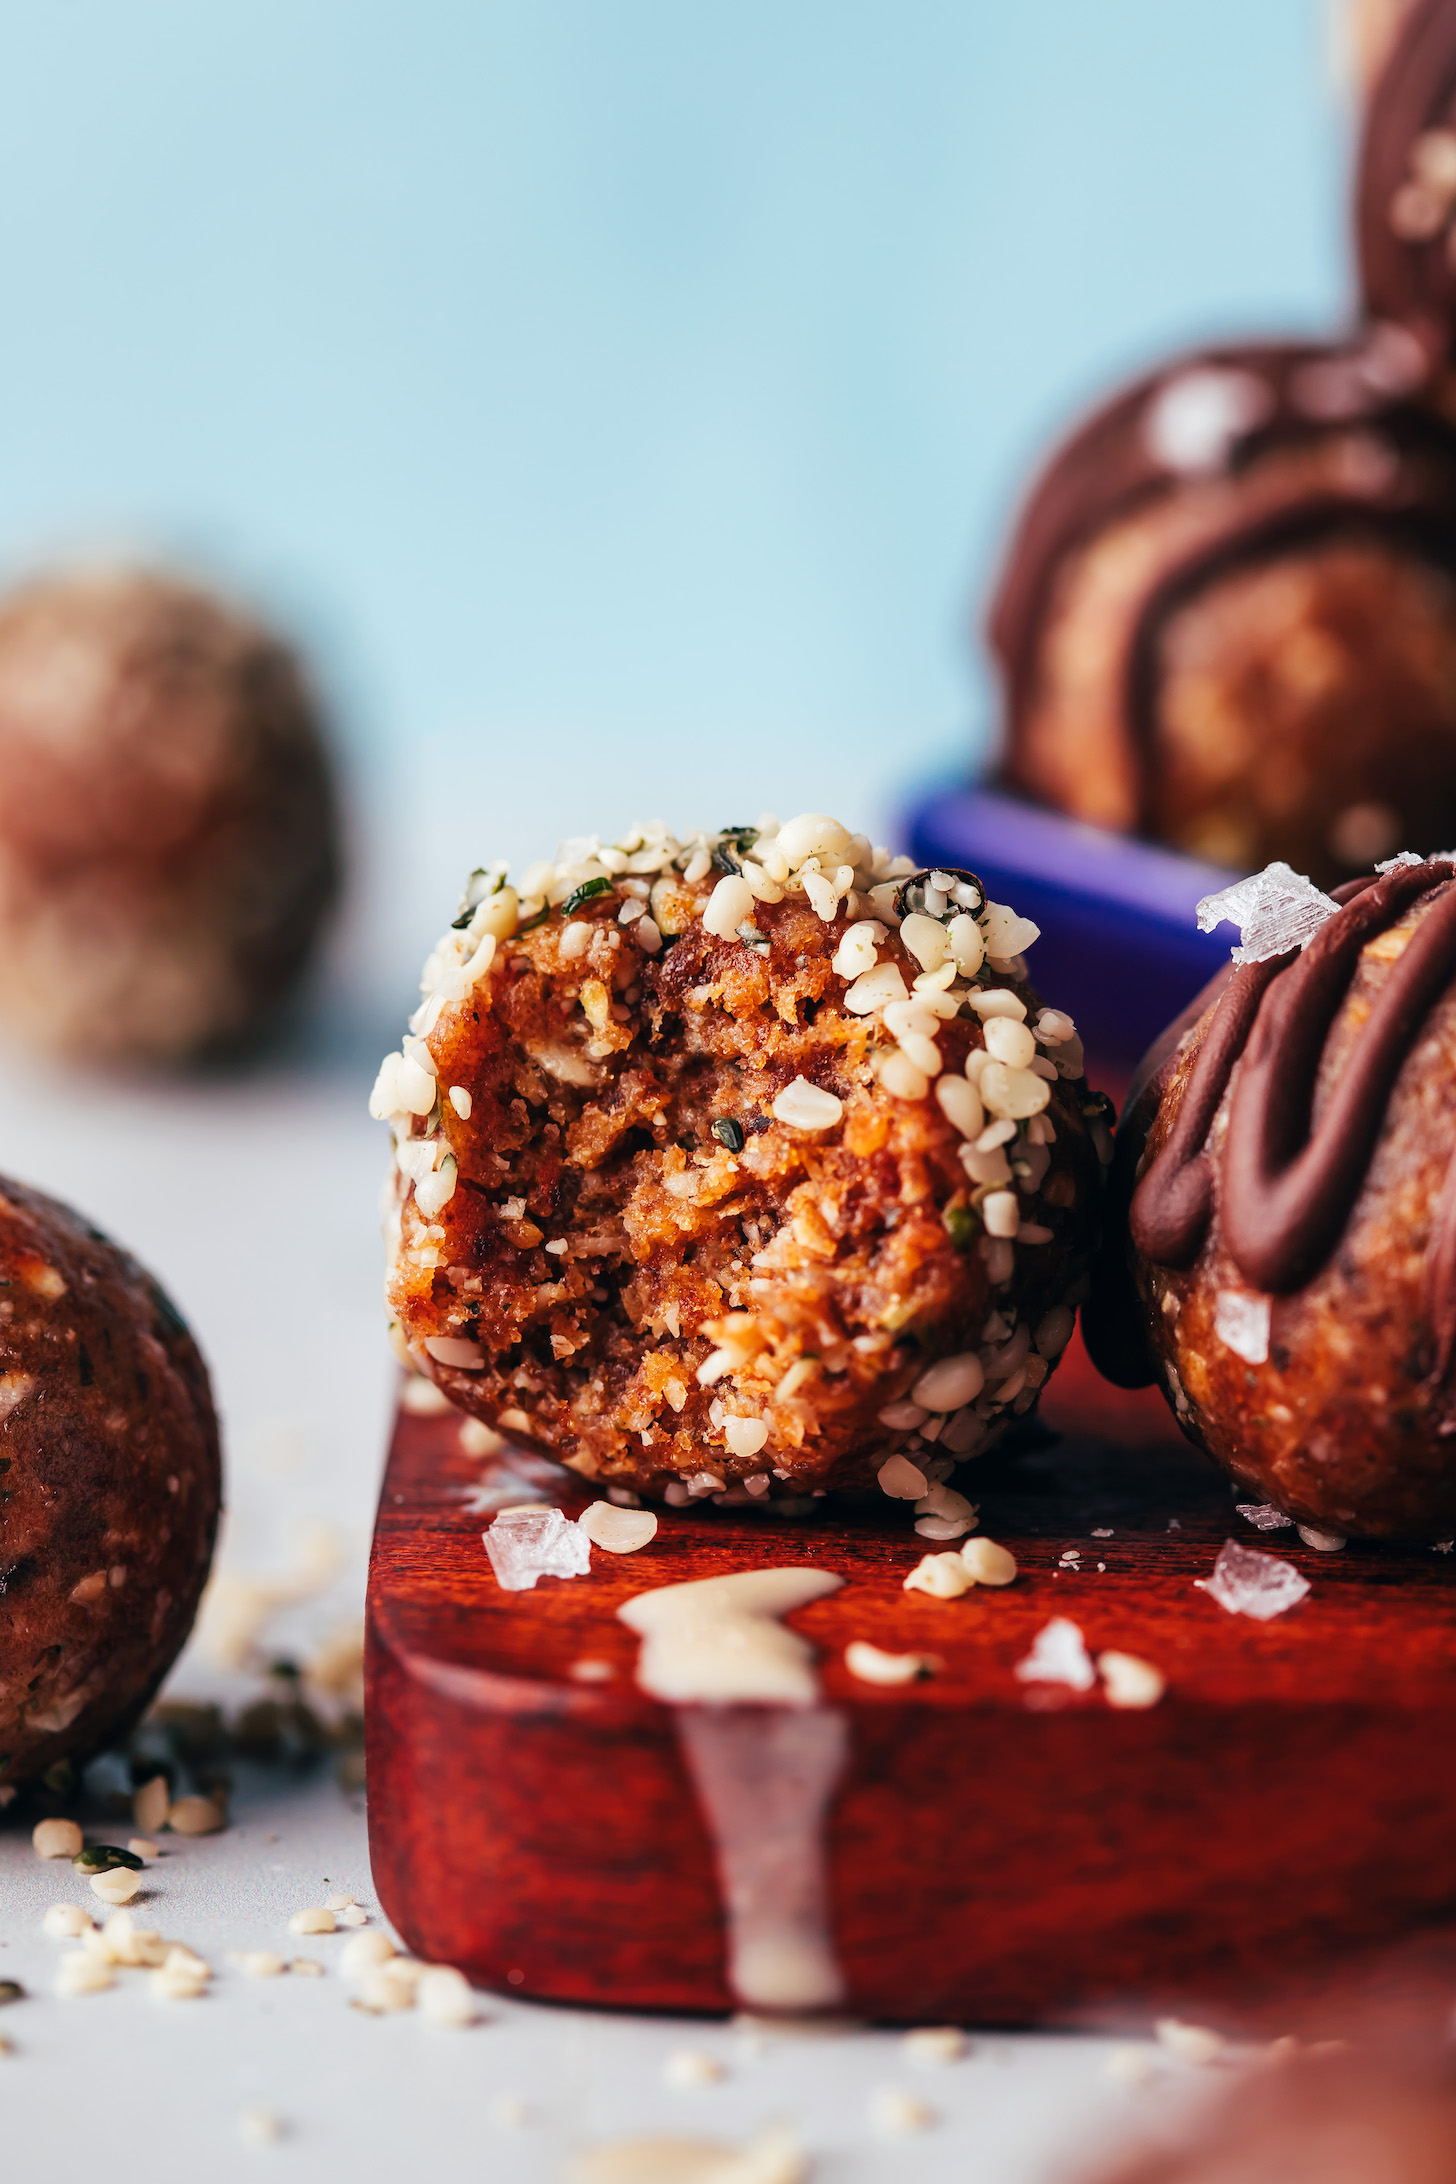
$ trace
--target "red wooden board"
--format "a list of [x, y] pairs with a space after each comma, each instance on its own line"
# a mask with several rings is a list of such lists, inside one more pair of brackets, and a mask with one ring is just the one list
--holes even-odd
[[[1022, 1572], [1013, 1588], [941, 1602], [901, 1589], [922, 1551], [903, 1504], [797, 1522], [726, 1510], [664, 1511], [657, 1540], [635, 1556], [594, 1555], [590, 1576], [510, 1595], [496, 1585], [465, 1497], [491, 1469], [461, 1454], [456, 1420], [400, 1415], [377, 1521], [368, 1606], [368, 1784], [373, 1869], [382, 1905], [417, 1952], [463, 1965], [482, 1984], [565, 2001], [706, 2012], [732, 2009], [715, 1851], [682, 1759], [673, 1712], [635, 1689], [636, 1640], [614, 1611], [647, 1587], [768, 1563], [814, 1563], [843, 1574], [844, 1589], [790, 1618], [820, 1648], [824, 1701], [850, 1717], [850, 1759], [827, 1825], [832, 1936], [853, 2011], [882, 2020], [1069, 2024], [1161, 2007], [1256, 2012], [1320, 1990], [1336, 1962], [1429, 1929], [1456, 1910], [1456, 1577], [1450, 1557], [1360, 1545], [1322, 1556], [1287, 1530], [1262, 1537], [1235, 1515], [1229, 1486], [1171, 1433], [1161, 1401], [1106, 1389], [1074, 1349], [1053, 1383], [1044, 1416], [1065, 1435], [1056, 1445], [972, 1468], [983, 1532], [1013, 1548]], [[1170, 1679], [1163, 1703], [1144, 1713], [1112, 1711], [1101, 1694], [1021, 1684], [1012, 1672], [1051, 1615], [1077, 1621], [1092, 1652], [1115, 1646], [1154, 1661]], [[1195, 1586], [1227, 1536], [1282, 1553], [1313, 1581], [1312, 1596], [1269, 1625], [1227, 1614]], [[942, 1658], [933, 1680], [887, 1691], [850, 1678], [842, 1654], [854, 1637]], [[612, 1663], [611, 1683], [584, 1686], [568, 1672], [583, 1657]], [[1081, 1549], [1081, 1570], [1057, 1574], [1067, 1547]]]

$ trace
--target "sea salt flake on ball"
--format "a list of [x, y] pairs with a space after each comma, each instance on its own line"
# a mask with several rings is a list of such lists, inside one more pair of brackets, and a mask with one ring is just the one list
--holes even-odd
[[1170, 470], [1187, 475], [1209, 474], [1223, 467], [1234, 444], [1268, 417], [1274, 406], [1273, 392], [1262, 379], [1247, 371], [1203, 366], [1180, 373], [1159, 387], [1145, 415], [1142, 434], [1150, 453]]
[[1095, 1686], [1096, 1674], [1079, 1626], [1069, 1619], [1058, 1617], [1050, 1620], [1036, 1636], [1030, 1653], [1016, 1665], [1014, 1672], [1019, 1681], [1058, 1683], [1082, 1692]]
[[1312, 1589], [1309, 1582], [1290, 1562], [1228, 1539], [1220, 1551], [1210, 1578], [1194, 1582], [1230, 1614], [1243, 1614], [1257, 1620], [1268, 1621], [1297, 1605]]
[[1215, 1308], [1215, 1333], [1226, 1346], [1251, 1365], [1263, 1364], [1268, 1360], [1270, 1332], [1270, 1299], [1266, 1296], [1231, 1290], [1218, 1292]]
[[590, 1538], [578, 1525], [569, 1522], [558, 1507], [532, 1507], [503, 1510], [481, 1537], [499, 1585], [506, 1590], [533, 1589], [543, 1575], [567, 1579], [590, 1572]]
[[1262, 871], [1198, 901], [1196, 915], [1200, 931], [1210, 932], [1223, 921], [1239, 927], [1242, 944], [1231, 949], [1234, 963], [1258, 963], [1304, 947], [1340, 906], [1283, 861], [1274, 861]]
[[1258, 1529], [1264, 1531], [1290, 1527], [1294, 1521], [1288, 1514], [1273, 1505], [1265, 1504], [1236, 1504], [1237, 1512]]

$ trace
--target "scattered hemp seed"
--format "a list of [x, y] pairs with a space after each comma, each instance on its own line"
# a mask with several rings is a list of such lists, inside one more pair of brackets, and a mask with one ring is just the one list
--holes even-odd
[[1171, 2018], [1157, 2020], [1154, 2028], [1156, 2039], [1161, 2046], [1178, 2060], [1197, 2067], [1206, 2067], [1224, 2059], [1227, 2044], [1223, 2036], [1214, 2029]]
[[286, 2136], [286, 2128], [281, 2118], [271, 2110], [255, 2106], [244, 2111], [238, 2121], [239, 2134], [248, 2142], [256, 2144], [274, 2144]]
[[287, 1961], [280, 1955], [271, 1951], [250, 1951], [236, 1955], [232, 1960], [249, 1976], [260, 1978], [271, 1978], [284, 1975], [288, 1969]]
[[32, 1832], [32, 1844], [37, 1855], [43, 1859], [73, 1859], [82, 1851], [84, 1839], [80, 1827], [72, 1820], [60, 1818], [48, 1818], [37, 1823]]
[[716, 1118], [711, 1125], [712, 1134], [729, 1152], [736, 1155], [742, 1152], [746, 1141], [744, 1132], [741, 1126], [736, 1120], [729, 1118]]
[[108, 1960], [84, 1950], [69, 1953], [61, 1958], [57, 1970], [55, 1990], [59, 1997], [72, 1997], [104, 1991], [114, 1985], [114, 1972]]
[[395, 1947], [386, 1934], [377, 1929], [357, 1934], [343, 1946], [339, 1958], [339, 1970], [345, 1978], [359, 1977], [394, 1957], [396, 1953]]
[[940, 1599], [953, 1599], [970, 1590], [975, 1581], [968, 1572], [959, 1554], [951, 1552], [925, 1555], [918, 1565], [903, 1579], [903, 1590], [918, 1591]]
[[473, 1993], [463, 1973], [451, 1966], [430, 1966], [425, 1969], [415, 1985], [416, 2008], [427, 2023], [441, 2028], [456, 2029], [474, 2024], [477, 2014]]
[[864, 1682], [885, 1686], [904, 1686], [934, 1672], [930, 1656], [914, 1653], [890, 1653], [864, 1640], [854, 1640], [845, 1650], [845, 1665], [851, 1675]]
[[1118, 1651], [1105, 1651], [1096, 1656], [1096, 1665], [1103, 1681], [1108, 1704], [1117, 1709], [1137, 1710], [1150, 1708], [1160, 1701], [1166, 1689], [1166, 1680], [1161, 1671], [1140, 1657]]
[[139, 1860], [144, 1862], [158, 1859], [161, 1855], [160, 1845], [148, 1837], [134, 1837], [129, 1840], [127, 1847], [128, 1851]]
[[651, 1542], [658, 1530], [658, 1518], [652, 1510], [619, 1507], [609, 1502], [593, 1501], [578, 1520], [579, 1529], [598, 1547], [610, 1553], [623, 1554], [636, 1552]]
[[289, 1961], [287, 1969], [293, 1976], [320, 1977], [324, 1975], [324, 1966], [319, 1960], [305, 1957], [296, 1957]]
[[13, 2042], [4, 2036], [0, 2036], [0, 2059], [14, 2056], [17, 2051]]
[[872, 2127], [881, 2134], [895, 2136], [915, 2134], [928, 2128], [937, 2121], [934, 2111], [921, 2099], [898, 2088], [879, 2088], [872, 2094], [870, 2102], [870, 2119]]
[[357, 1900], [353, 1894], [336, 1890], [324, 1899], [324, 1908], [337, 1913], [355, 1905]]
[[24, 1998], [25, 1990], [19, 1981], [12, 1979], [0, 1979], [0, 2007], [19, 2001]]
[[985, 1536], [978, 1536], [966, 1541], [960, 1551], [960, 1561], [975, 1583], [982, 1586], [1001, 1587], [1011, 1584], [1017, 1576], [1017, 1563], [1010, 1551]]
[[957, 2026], [913, 2028], [903, 2036], [901, 2047], [908, 2060], [920, 2066], [935, 2067], [947, 2065], [965, 2058], [969, 2045], [965, 2033]]
[[1103, 2066], [1104, 2074], [1114, 2082], [1130, 2089], [1146, 2085], [1156, 2074], [1156, 2066], [1151, 2053], [1146, 2047], [1125, 2044], [1113, 2048], [1106, 2057]]
[[302, 1935], [326, 1934], [336, 1931], [336, 1921], [333, 1912], [320, 1906], [305, 1908], [293, 1914], [288, 1923], [290, 1932]]
[[406, 1969], [403, 1960], [392, 1959], [365, 1972], [360, 1982], [360, 1989], [351, 2006], [368, 2014], [379, 2015], [410, 2011], [416, 2003], [415, 1980]]
[[137, 1871], [125, 1865], [90, 1874], [89, 1885], [92, 1891], [106, 1903], [116, 1906], [130, 1902], [139, 1891], [140, 1882]]
[[64, 1902], [49, 1906], [42, 1921], [43, 1931], [53, 1938], [75, 1939], [94, 1929], [94, 1923], [89, 1913], [79, 1904]]
[[365, 1927], [368, 1922], [369, 1913], [362, 1907], [356, 1904], [343, 1906], [336, 1914], [339, 1927], [354, 1929]]
[[716, 2057], [704, 2051], [680, 2048], [669, 2054], [663, 2063], [662, 2080], [667, 2086], [678, 2089], [695, 2089], [721, 2082], [726, 2074], [724, 2067]]
[[183, 1796], [169, 1807], [168, 1824], [173, 1831], [184, 1836], [201, 1836], [220, 1831], [225, 1825], [225, 1813], [213, 1799], [200, 1796]]

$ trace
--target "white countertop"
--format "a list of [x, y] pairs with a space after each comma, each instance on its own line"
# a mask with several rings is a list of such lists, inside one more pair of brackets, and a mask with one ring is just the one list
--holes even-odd
[[[1150, 2095], [1119, 2087], [1105, 2070], [1110, 2043], [1079, 2038], [974, 2035], [965, 2059], [936, 2069], [911, 2064], [894, 2033], [776, 2035], [757, 2041], [723, 2024], [616, 2016], [481, 1998], [481, 2022], [465, 2032], [433, 2029], [412, 2015], [375, 2019], [352, 2009], [335, 1965], [344, 1937], [290, 1938], [288, 1915], [338, 1887], [372, 1907], [363, 1806], [325, 1769], [305, 1779], [244, 1768], [225, 1834], [168, 1844], [136, 1907], [141, 1921], [199, 1950], [218, 1972], [212, 1993], [195, 2003], [155, 2000], [144, 1971], [123, 1972], [112, 1992], [63, 2000], [51, 1992], [62, 1945], [39, 1930], [51, 1902], [94, 1899], [70, 1865], [36, 1860], [24, 1830], [0, 1828], [0, 1978], [19, 1978], [28, 1996], [0, 2013], [13, 2054], [0, 2058], [0, 2143], [7, 2175], [72, 2177], [86, 2158], [117, 2184], [254, 2176], [260, 2168], [364, 2180], [468, 2173], [554, 2184], [574, 2147], [650, 2132], [740, 2140], [776, 2123], [800, 2135], [818, 2184], [886, 2184], [899, 2176], [1012, 2184], [1062, 2177], [1146, 2113]], [[383, 1334], [375, 1208], [385, 1137], [363, 1112], [371, 1070], [362, 1057], [216, 1084], [109, 1086], [8, 1065], [0, 1076], [0, 1164], [72, 1200], [141, 1256], [167, 1284], [193, 1324], [214, 1370], [230, 1465], [223, 1568], [265, 1578], [299, 1564], [324, 1527], [339, 1557], [333, 1583], [268, 1633], [273, 1651], [299, 1651], [361, 1610], [364, 1566], [395, 1375]], [[327, 1977], [257, 1980], [229, 1962], [230, 1951], [270, 1949], [319, 1957]], [[935, 2118], [914, 2135], [883, 2135], [871, 2118], [876, 2095], [889, 2087], [917, 2095]], [[195, 1637], [167, 1688], [184, 1698], [238, 1690]], [[665, 2058], [684, 2047], [719, 2059], [724, 2077], [698, 2089], [672, 2090], [662, 2080]], [[251, 2143], [241, 2120], [256, 2108], [280, 2120], [277, 2143]]]

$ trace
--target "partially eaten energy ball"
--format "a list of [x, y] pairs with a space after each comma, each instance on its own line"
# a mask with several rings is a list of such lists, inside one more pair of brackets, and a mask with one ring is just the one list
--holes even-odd
[[1037, 928], [987, 899], [974, 874], [915, 871], [827, 816], [675, 839], [654, 825], [613, 844], [577, 840], [509, 884], [504, 866], [478, 872], [426, 971], [410, 1038], [383, 1063], [370, 1105], [396, 1135], [389, 1297], [403, 1354], [464, 1409], [604, 1483], [675, 1501], [727, 1494], [739, 1500], [872, 1485], [935, 1510], [946, 1476], [1029, 1408], [1071, 1332], [1093, 1240], [1109, 1109], [1087, 1086], [1072, 1018], [1040, 1004], [1020, 960]]
[[301, 975], [336, 887], [339, 864], [337, 807], [317, 707], [296, 656], [277, 637], [222, 600], [175, 578], [122, 569], [36, 580], [0, 602], [0, 1027], [28, 1045], [91, 1060], [168, 1064], [249, 1040], [268, 1026]]
[[123, 1734], [145, 1705], [184, 1643], [208, 1571], [221, 1501], [218, 1435], [206, 1369], [188, 1330], [161, 1289], [134, 1261], [69, 1209], [17, 1183], [0, 1178], [0, 1807], [20, 1785], [64, 1759], [80, 1759]]

